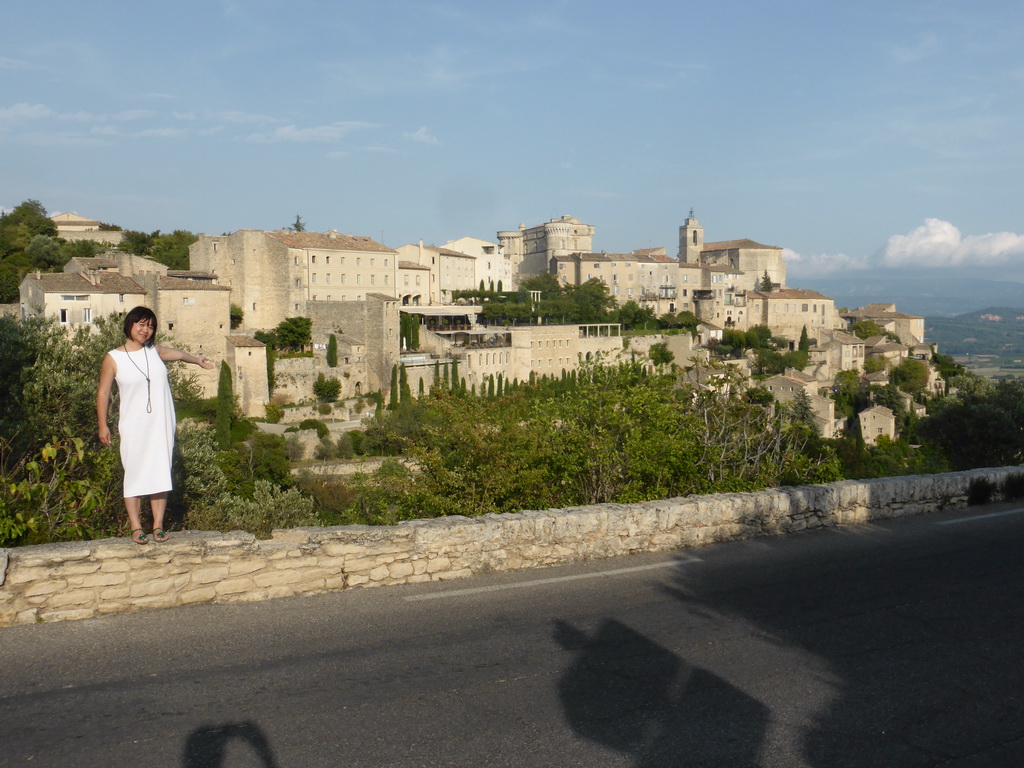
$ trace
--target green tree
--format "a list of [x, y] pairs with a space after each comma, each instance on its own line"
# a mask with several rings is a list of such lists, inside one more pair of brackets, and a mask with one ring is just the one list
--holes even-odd
[[49, 217], [45, 208], [36, 200], [26, 200], [10, 211], [0, 214], [0, 258], [5, 259], [19, 252], [24, 252], [34, 237], [38, 235], [49, 237], [57, 237], [57, 227]]
[[875, 321], [868, 319], [860, 319], [850, 326], [850, 330], [859, 338], [866, 339], [883, 334], [883, 330]]
[[408, 377], [408, 373], [404, 362], [399, 369], [399, 386], [400, 402], [408, 402], [412, 399], [412, 395]]
[[397, 364], [392, 366], [391, 377], [391, 382], [389, 398], [389, 410], [395, 411], [398, 407], [399, 401], [399, 373]]
[[25, 251], [30, 260], [33, 267], [43, 270], [52, 270], [63, 266], [67, 262], [57, 238], [44, 235], [34, 235]]
[[891, 381], [902, 390], [912, 395], [920, 395], [927, 387], [929, 376], [928, 366], [922, 361], [912, 358], [906, 358], [891, 371]]
[[321, 371], [318, 376], [313, 385], [313, 392], [315, 397], [322, 402], [336, 402], [341, 392], [341, 384], [340, 380], [334, 377], [326, 377]]
[[948, 457], [954, 469], [1018, 465], [1024, 462], [1024, 380], [1001, 380], [994, 383], [969, 375], [955, 378], [951, 384], [959, 391], [933, 403], [929, 408], [928, 414], [918, 425], [918, 436], [940, 447]]
[[326, 361], [328, 366], [332, 368], [337, 367], [338, 361], [338, 356], [337, 339], [335, 334], [330, 334], [328, 340], [326, 355]]
[[674, 361], [674, 354], [669, 350], [666, 342], [659, 342], [651, 345], [649, 355], [652, 362], [659, 369], [670, 364]]
[[458, 392], [460, 387], [460, 382], [458, 370], [458, 360], [453, 358], [452, 363], [451, 386], [451, 392], [454, 393]]
[[802, 352], [808, 352], [810, 349], [810, 342], [807, 327], [803, 326], [800, 334], [798, 346], [798, 350]]
[[759, 287], [760, 292], [772, 292], [774, 287], [771, 279], [766, 270], [760, 280]]
[[630, 329], [639, 328], [646, 328], [656, 324], [654, 310], [648, 307], [641, 307], [636, 301], [630, 300], [625, 303], [619, 310], [619, 321], [625, 327]]
[[304, 317], [290, 317], [281, 321], [274, 331], [280, 349], [301, 352], [311, 344], [311, 336], [312, 322], [310, 318]]
[[240, 327], [244, 319], [244, 312], [243, 308], [235, 304], [231, 304], [229, 312], [230, 320], [230, 328], [234, 330]]
[[306, 228], [301, 216], [297, 214], [294, 222], [291, 228], [298, 232], [305, 232]]
[[217, 394], [215, 428], [215, 441], [219, 450], [225, 451], [231, 448], [231, 429], [234, 406], [233, 383], [230, 369], [226, 361], [222, 361], [220, 370]]

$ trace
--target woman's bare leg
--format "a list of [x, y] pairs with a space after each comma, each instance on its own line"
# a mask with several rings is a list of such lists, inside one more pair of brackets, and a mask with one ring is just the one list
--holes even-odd
[[136, 530], [142, 529], [141, 518], [141, 497], [125, 497], [124, 501], [128, 516], [133, 537]]

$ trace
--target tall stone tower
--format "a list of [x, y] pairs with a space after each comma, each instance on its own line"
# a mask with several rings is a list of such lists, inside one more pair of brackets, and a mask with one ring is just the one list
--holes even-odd
[[684, 225], [679, 228], [679, 243], [678, 258], [679, 262], [699, 263], [704, 244], [704, 231], [698, 220], [694, 216], [692, 207]]

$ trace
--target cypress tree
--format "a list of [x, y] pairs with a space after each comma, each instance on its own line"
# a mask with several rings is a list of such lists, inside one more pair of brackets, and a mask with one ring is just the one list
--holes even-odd
[[412, 395], [408, 379], [407, 369], [404, 363], [400, 366], [399, 375], [399, 380], [400, 402], [407, 402], [411, 399]]
[[424, 394], [424, 381], [421, 376], [418, 381], [418, 395], [422, 398]]
[[487, 394], [489, 398], [493, 398], [495, 395], [495, 380], [493, 375], [488, 377], [488, 383]]
[[229, 450], [231, 445], [231, 419], [234, 402], [231, 372], [226, 361], [222, 361], [219, 378], [216, 404], [215, 437], [216, 444], [220, 450]]
[[397, 365], [393, 365], [391, 379], [391, 384], [389, 400], [389, 410], [396, 410], [398, 406], [399, 386], [399, 373]]
[[458, 368], [458, 362], [457, 359], [452, 361], [451, 376], [451, 392], [456, 393], [459, 391], [460, 387]]
[[332, 368], [337, 367], [338, 358], [337, 353], [337, 340], [335, 334], [330, 334], [327, 346], [326, 359], [328, 366]]
[[436, 387], [440, 385], [440, 370], [439, 361], [435, 359], [434, 368], [434, 373], [432, 386], [431, 388], [432, 390]]
[[500, 398], [505, 392], [503, 377], [503, 373], [499, 372], [497, 378], [497, 382], [496, 393]]

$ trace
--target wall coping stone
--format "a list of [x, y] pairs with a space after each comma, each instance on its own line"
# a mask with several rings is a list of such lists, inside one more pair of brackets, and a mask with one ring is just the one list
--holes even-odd
[[514, 570], [646, 552], [677, 550], [722, 541], [856, 523], [965, 507], [970, 482], [982, 477], [997, 484], [1023, 468], [1003, 467], [942, 474], [841, 481], [827, 484], [775, 488], [754, 492], [681, 497], [626, 504], [601, 504], [470, 517], [460, 516], [404, 521], [392, 526], [359, 525], [276, 529], [266, 541], [245, 532], [174, 532], [167, 543], [138, 546], [125, 537], [0, 549], [0, 627], [42, 621], [73, 620], [132, 610], [214, 602], [244, 602], [360, 587], [447, 580], [498, 570]]

